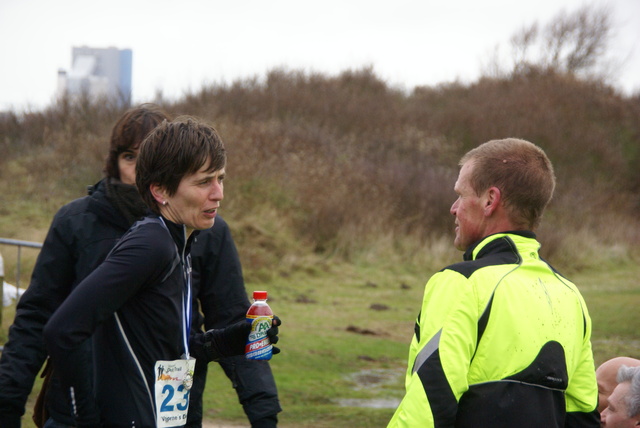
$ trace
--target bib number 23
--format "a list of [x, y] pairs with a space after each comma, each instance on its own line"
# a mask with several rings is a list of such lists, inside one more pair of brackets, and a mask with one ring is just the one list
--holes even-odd
[[189, 398], [189, 392], [191, 391], [185, 389], [183, 384], [178, 386], [177, 391], [178, 395], [182, 395], [182, 400], [176, 403], [174, 400], [176, 393], [176, 391], [172, 385], [165, 385], [162, 390], [162, 394], [166, 397], [162, 402], [160, 412], [172, 412], [176, 409], [181, 411], [188, 410]]
[[195, 367], [195, 359], [191, 358], [171, 361], [157, 361], [155, 365], [155, 402], [157, 411], [156, 424], [158, 428], [180, 427], [186, 425], [190, 395], [190, 388], [193, 382], [193, 374]]

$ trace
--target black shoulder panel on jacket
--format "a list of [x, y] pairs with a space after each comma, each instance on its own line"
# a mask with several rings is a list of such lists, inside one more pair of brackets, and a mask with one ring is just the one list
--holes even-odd
[[522, 261], [513, 242], [508, 236], [504, 236], [489, 243], [479, 252], [476, 259], [462, 262], [456, 263], [447, 267], [442, 270], [451, 270], [459, 273], [467, 278], [471, 277], [474, 272], [484, 267], [507, 264], [517, 264]]

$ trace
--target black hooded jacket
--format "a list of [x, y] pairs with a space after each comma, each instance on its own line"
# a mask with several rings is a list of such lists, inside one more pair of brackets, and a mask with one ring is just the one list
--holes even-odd
[[[42, 367], [47, 355], [42, 336], [42, 328], [75, 286], [98, 266], [130, 226], [123, 215], [106, 199], [104, 181], [90, 189], [89, 195], [71, 202], [60, 209], [54, 218], [33, 272], [30, 285], [17, 305], [15, 321], [9, 330], [9, 341], [5, 344], [0, 364], [0, 427], [18, 427], [36, 376]], [[207, 328], [225, 326], [242, 317], [249, 304], [247, 299], [236, 249], [226, 223], [218, 215], [214, 227], [201, 233], [192, 248], [194, 267], [204, 273], [193, 272], [193, 295], [202, 302], [201, 309], [206, 316]], [[253, 426], [271, 426], [280, 410], [275, 383], [268, 363], [251, 364], [240, 357], [231, 357], [220, 361], [233, 384]], [[56, 421], [71, 425], [70, 407], [65, 394], [61, 393], [58, 379], [54, 375], [47, 396], [47, 410]], [[189, 416], [189, 427], [197, 427], [202, 425], [202, 392], [206, 378], [207, 364], [197, 364], [195, 385], [192, 389]], [[195, 328], [202, 324], [202, 318], [194, 317]], [[213, 257], [206, 261], [200, 257]]]
[[[89, 195], [66, 204], [55, 215], [36, 262], [29, 286], [18, 303], [14, 322], [9, 329], [9, 336], [0, 360], [0, 427], [20, 427], [20, 417], [25, 413], [25, 404], [37, 374], [42, 367], [47, 355], [42, 331], [47, 321], [80, 281], [98, 266], [130, 226], [124, 217], [106, 199], [104, 185], [102, 180], [95, 188], [91, 188]], [[58, 378], [53, 376], [47, 398], [47, 407], [51, 416], [57, 421], [71, 425], [70, 407], [60, 390]]]
[[[197, 232], [187, 238], [186, 227], [152, 215], [136, 223], [121, 239], [103, 262], [79, 284], [56, 311], [45, 326], [44, 337], [55, 371], [59, 374], [63, 390], [68, 393], [75, 412], [77, 426], [142, 427], [156, 427], [156, 406], [154, 402], [155, 365], [158, 360], [177, 360], [188, 351], [183, 322], [187, 292], [186, 272], [190, 269], [188, 259], [191, 241]], [[89, 358], [82, 345], [91, 337], [93, 344], [93, 361]], [[91, 381], [92, 367], [96, 377]]]

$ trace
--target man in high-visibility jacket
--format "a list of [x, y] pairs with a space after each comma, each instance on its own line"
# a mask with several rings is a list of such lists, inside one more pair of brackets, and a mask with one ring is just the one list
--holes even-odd
[[539, 245], [533, 233], [554, 190], [555, 178], [552, 165], [542, 149], [527, 141], [510, 138], [485, 142], [462, 157], [460, 173], [454, 189], [458, 196], [450, 211], [455, 217], [456, 230], [455, 247], [464, 252], [464, 261], [447, 267], [434, 275], [427, 283], [410, 350], [406, 380], [406, 394], [387, 427], [439, 427], [510, 428], [599, 427], [598, 395], [594, 363], [590, 341], [591, 322], [585, 303], [576, 286], [557, 272], [538, 255]]

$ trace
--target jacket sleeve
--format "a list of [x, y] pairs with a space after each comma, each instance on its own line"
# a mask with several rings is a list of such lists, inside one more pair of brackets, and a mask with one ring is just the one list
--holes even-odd
[[250, 305], [244, 283], [242, 269], [238, 253], [227, 224], [222, 218], [218, 216], [212, 228], [201, 232], [197, 241], [192, 248], [193, 276], [193, 284], [200, 308], [204, 317], [204, 329], [223, 328], [228, 325], [244, 319]]
[[459, 398], [468, 389], [467, 374], [477, 339], [477, 321], [479, 317], [476, 298], [472, 289], [461, 275], [450, 271], [443, 271], [434, 275], [426, 285], [420, 314], [416, 323], [414, 336], [410, 347], [408, 365], [405, 383], [406, 393], [387, 427], [454, 427]]
[[18, 303], [14, 321], [9, 330], [8, 340], [4, 347], [0, 361], [0, 427], [20, 427], [20, 417], [25, 413], [25, 404], [33, 386], [35, 378], [42, 367], [47, 355], [42, 334], [44, 326], [52, 314], [67, 296], [75, 279], [74, 267], [75, 259], [73, 236], [65, 228], [65, 217], [59, 212], [53, 220], [36, 262], [29, 286]]
[[[213, 227], [199, 235], [198, 240], [192, 249], [193, 273], [193, 283], [204, 319], [205, 330], [224, 327], [245, 318], [247, 309], [250, 305], [244, 283], [240, 259], [228, 225], [221, 217], [217, 217]], [[274, 426], [277, 421], [277, 413], [281, 411], [275, 381], [269, 363], [265, 361], [248, 361], [243, 356], [220, 359], [219, 363], [232, 383], [245, 412], [253, 427], [262, 427]], [[195, 398], [192, 392], [192, 403]]]
[[[99, 425], [99, 409], [94, 398], [90, 380], [91, 364], [90, 355], [82, 350], [82, 346], [102, 323], [111, 316], [140, 290], [146, 284], [153, 283], [161, 278], [166, 266], [171, 265], [175, 251], [159, 244], [141, 234], [131, 234], [125, 236], [103, 263], [77, 285], [44, 327], [44, 339], [55, 370], [61, 380], [64, 390], [68, 392], [76, 410], [76, 421], [78, 427]], [[161, 234], [146, 233], [156, 236]]]
[[583, 309], [585, 330], [583, 338], [583, 344], [577, 367], [570, 379], [565, 395], [567, 414], [565, 421], [565, 427], [569, 428], [578, 427], [591, 427], [596, 428], [600, 426], [600, 417], [597, 411], [598, 397], [597, 381], [595, 375], [595, 366], [591, 344], [591, 321], [586, 304], [581, 296], [580, 299]]

